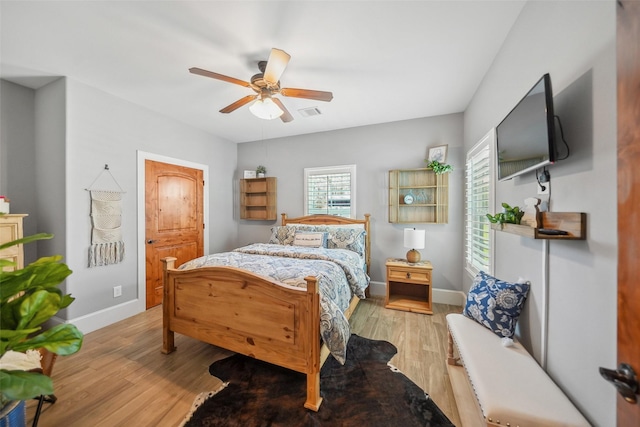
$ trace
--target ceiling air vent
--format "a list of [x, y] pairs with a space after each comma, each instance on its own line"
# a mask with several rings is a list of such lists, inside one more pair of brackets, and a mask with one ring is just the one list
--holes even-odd
[[302, 117], [307, 117], [316, 116], [322, 114], [320, 110], [316, 107], [309, 107], [311, 108], [306, 108], [298, 110]]

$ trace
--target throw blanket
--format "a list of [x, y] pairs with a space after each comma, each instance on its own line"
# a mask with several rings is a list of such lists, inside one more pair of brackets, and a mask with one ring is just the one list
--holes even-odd
[[319, 280], [321, 321], [320, 327], [321, 337], [336, 360], [343, 364], [346, 358], [346, 348], [350, 335], [349, 323], [343, 313], [349, 306], [352, 294], [364, 299], [364, 290], [368, 285], [369, 279], [362, 269], [359, 255], [347, 250], [302, 247], [266, 244], [254, 244], [229, 252], [207, 255], [182, 264], [179, 269], [190, 269], [209, 266], [231, 266], [243, 269], [277, 282], [291, 286], [306, 288], [304, 277], [315, 276]]

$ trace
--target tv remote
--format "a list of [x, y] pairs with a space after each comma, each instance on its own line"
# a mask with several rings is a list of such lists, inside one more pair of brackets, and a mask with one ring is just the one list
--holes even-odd
[[566, 235], [570, 234], [568, 232], [563, 230], [541, 228], [537, 230], [539, 234], [550, 235]]

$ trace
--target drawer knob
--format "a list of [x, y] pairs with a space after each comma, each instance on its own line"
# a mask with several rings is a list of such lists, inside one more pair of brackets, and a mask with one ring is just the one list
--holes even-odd
[[411, 273], [409, 272], [406, 273], [406, 278], [409, 279], [411, 278]]

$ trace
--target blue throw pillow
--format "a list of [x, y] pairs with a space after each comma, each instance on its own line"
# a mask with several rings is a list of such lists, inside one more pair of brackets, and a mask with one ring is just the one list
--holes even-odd
[[515, 332], [516, 324], [522, 310], [530, 288], [529, 283], [512, 283], [500, 280], [480, 270], [475, 278], [468, 295], [463, 314], [491, 330], [500, 337], [512, 337]]

